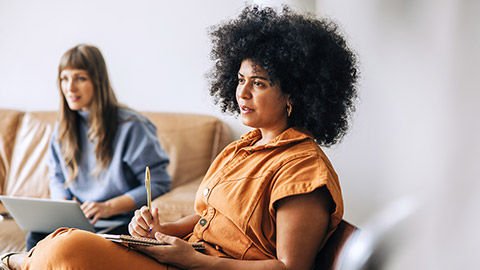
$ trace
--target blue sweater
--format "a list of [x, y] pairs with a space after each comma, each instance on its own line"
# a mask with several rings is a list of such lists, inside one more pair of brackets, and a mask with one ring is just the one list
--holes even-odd
[[[119, 123], [113, 143], [113, 155], [110, 165], [97, 178], [93, 173], [97, 163], [94, 151], [94, 143], [89, 141], [87, 136], [88, 128], [88, 111], [77, 111], [80, 117], [79, 140], [81, 155], [79, 162], [79, 173], [72, 183], [66, 188], [64, 184], [69, 174], [61, 152], [61, 147], [57, 140], [58, 136], [58, 122], [56, 126], [50, 142], [50, 154], [48, 162], [50, 183], [50, 193], [52, 199], [70, 199], [74, 197], [81, 203], [87, 201], [102, 202], [124, 194], [132, 198], [137, 208], [146, 205], [147, 196], [144, 182], [146, 166], [149, 166], [151, 175], [151, 190], [153, 199], [165, 193], [170, 190], [171, 179], [166, 170], [169, 160], [166, 152], [161, 146], [156, 133], [156, 127], [145, 117], [133, 111], [125, 109], [119, 109]], [[134, 212], [130, 212], [112, 218], [122, 220], [128, 223]]]

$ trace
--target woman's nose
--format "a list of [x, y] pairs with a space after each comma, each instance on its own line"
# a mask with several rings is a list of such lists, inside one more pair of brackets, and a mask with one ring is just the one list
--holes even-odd
[[73, 81], [74, 80], [70, 80], [64, 83], [64, 90], [70, 92], [76, 91], [74, 90], [76, 89]]
[[248, 83], [246, 83], [242, 85], [238, 85], [237, 89], [237, 93], [238, 97], [245, 99], [247, 99], [251, 97], [251, 88]]

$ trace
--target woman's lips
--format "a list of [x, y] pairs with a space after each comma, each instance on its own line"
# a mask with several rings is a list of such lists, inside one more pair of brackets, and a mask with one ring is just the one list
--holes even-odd
[[80, 100], [80, 96], [69, 96], [69, 100], [73, 102]]
[[250, 107], [242, 106], [239, 108], [241, 109], [241, 113], [244, 114], [250, 113], [254, 111], [255, 110], [248, 108]]

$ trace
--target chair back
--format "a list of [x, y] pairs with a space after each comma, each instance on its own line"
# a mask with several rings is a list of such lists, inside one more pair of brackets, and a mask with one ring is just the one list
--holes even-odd
[[337, 227], [337, 228], [327, 241], [321, 251], [317, 254], [315, 262], [314, 269], [325, 270], [331, 270], [338, 269], [340, 265], [342, 248], [343, 249], [345, 248], [348, 241], [355, 233], [359, 231], [357, 227], [351, 224], [344, 220], [342, 220]]

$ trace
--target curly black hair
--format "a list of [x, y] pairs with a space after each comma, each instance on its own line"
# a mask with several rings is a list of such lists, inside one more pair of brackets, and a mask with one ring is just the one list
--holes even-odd
[[290, 99], [293, 109], [288, 121], [289, 127], [301, 127], [310, 131], [318, 144], [329, 147], [341, 140], [347, 131], [350, 115], [355, 109], [354, 105], [357, 94], [356, 84], [358, 76], [356, 55], [347, 45], [336, 24], [326, 19], [317, 19], [313, 15], [296, 13], [286, 6], [279, 12], [272, 8], [254, 5], [245, 7], [237, 18], [212, 27], [209, 32], [213, 45], [211, 55], [214, 65], [208, 76], [210, 83], [210, 93], [214, 98], [216, 104], [220, 104], [222, 111], [236, 114], [240, 113], [235, 94], [238, 82], [237, 75], [243, 59], [249, 59], [265, 69], [273, 83], [279, 83], [282, 91], [291, 95]]

